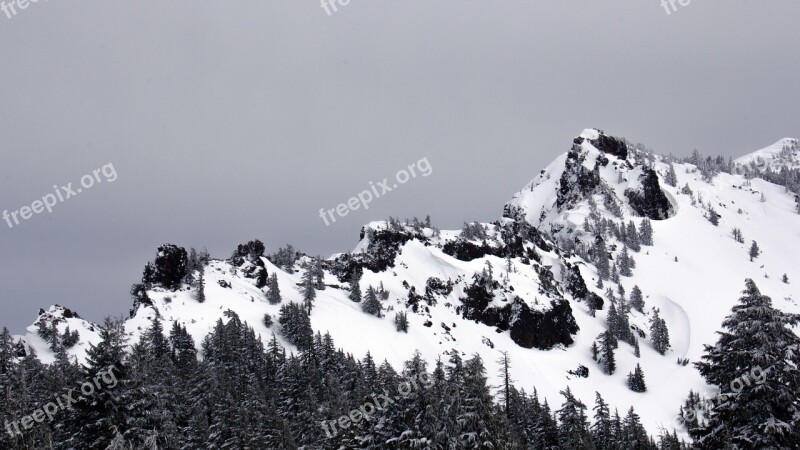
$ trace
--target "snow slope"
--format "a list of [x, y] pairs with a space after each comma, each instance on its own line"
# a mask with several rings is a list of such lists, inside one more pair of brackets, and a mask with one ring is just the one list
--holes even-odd
[[[524, 243], [524, 252], [538, 254], [539, 263], [520, 255], [507, 260], [487, 254], [468, 261], [454, 257], [446, 246], [458, 240], [459, 231], [440, 231], [422, 226], [415, 237], [400, 244], [392, 266], [382, 271], [364, 270], [361, 288], [382, 284], [389, 293], [382, 319], [362, 313], [360, 305], [349, 300], [347, 286], [334, 272], [335, 259], [326, 261], [325, 290], [319, 291], [311, 317], [313, 330], [331, 334], [337, 345], [361, 358], [369, 351], [377, 361], [385, 359], [397, 367], [417, 350], [432, 364], [453, 349], [465, 355], [481, 353], [491, 379], [497, 384], [499, 352], [508, 351], [512, 362], [512, 376], [518, 386], [529, 391], [534, 387], [554, 406], [562, 403], [559, 391], [570, 385], [573, 393], [591, 407], [597, 391], [622, 414], [633, 404], [649, 432], [657, 434], [661, 427], [672, 429], [678, 409], [689, 391], [712, 392], [693, 367], [676, 364], [679, 357], [697, 361], [705, 344], [712, 344], [723, 320], [737, 300], [747, 278], [752, 278], [778, 308], [800, 314], [800, 216], [794, 211], [794, 200], [779, 186], [724, 173], [716, 176], [711, 184], [704, 182], [694, 166], [674, 163], [678, 181], [676, 188], [663, 182], [670, 165], [665, 159], [630, 148], [625, 156], [609, 154], [593, 145], [603, 134], [597, 130], [585, 130], [572, 146], [584, 172], [576, 166], [568, 170], [588, 174], [596, 169], [600, 183], [584, 190], [570, 188], [559, 195], [569, 156], [560, 155], [506, 205], [506, 218], [485, 225], [487, 246], [502, 246], [500, 228], [511, 224], [514, 213], [544, 233], [545, 244]], [[577, 242], [590, 243], [594, 236], [582, 228], [595, 203], [601, 217], [641, 225], [642, 219], [627, 200], [626, 191], [642, 189], [641, 178], [651, 164], [670, 207], [669, 218], [653, 221], [654, 244], [632, 254], [637, 264], [632, 277], [622, 277], [620, 283], [628, 294], [636, 284], [644, 291], [647, 315], [632, 311], [630, 323], [649, 333], [650, 308], [657, 307], [669, 326], [672, 348], [662, 357], [647, 339], [641, 339], [641, 358], [636, 357], [631, 346], [621, 342], [616, 354], [617, 372], [605, 376], [591, 357], [590, 345], [605, 328], [607, 307], [591, 317], [585, 300], [574, 296], [562, 283], [570, 266], [577, 267], [588, 289], [606, 300], [605, 288], [596, 288], [597, 271], [594, 265], [567, 250]], [[206, 303], [198, 303], [188, 285], [173, 293], [157, 287], [147, 292], [153, 305], [141, 305], [125, 323], [133, 344], [157, 313], [166, 323], [176, 321], [185, 325], [199, 345], [227, 309], [233, 310], [268, 342], [274, 333], [290, 351], [294, 348], [281, 338], [277, 321], [280, 305], [269, 305], [264, 292], [227, 261], [212, 260], [205, 271]], [[490, 263], [497, 283], [490, 306], [504, 307], [518, 296], [533, 311], [548, 312], [551, 300], [568, 302], [579, 329], [570, 345], [559, 345], [547, 350], [520, 347], [508, 331], [463, 318], [460, 301], [475, 275], [485, 270]], [[301, 301], [300, 286], [304, 257], [290, 274], [263, 258], [268, 274], [277, 274], [284, 302]], [[452, 293], [435, 295], [435, 304], [422, 304], [416, 313], [406, 304], [411, 287], [422, 296], [430, 277], [453, 282]], [[97, 325], [73, 317], [58, 324], [80, 330], [81, 342], [68, 353], [82, 361], [89, 344], [98, 342]], [[52, 362], [53, 354], [32, 325], [21, 339], [36, 350], [43, 362]], [[372, 222], [352, 255], [369, 255], [372, 236], [391, 227], [385, 222]], [[648, 388], [646, 393], [631, 392], [625, 380], [638, 362], [643, 368]], [[394, 313], [408, 309], [409, 333], [395, 332]], [[774, 146], [736, 160], [742, 164], [780, 153]], [[752, 263], [747, 256], [751, 240], [756, 240], [764, 253]], [[712, 225], [706, 217], [708, 203], [719, 213], [719, 226]], [[613, 197], [620, 208], [620, 218], [605, 206], [604, 196]], [[63, 310], [55, 307], [36, 320], [63, 318]], [[732, 227], [740, 228], [747, 242], [740, 244], [730, 236]], [[568, 374], [581, 365], [590, 369], [586, 378]], [[548, 271], [560, 286], [554, 290], [545, 289]], [[275, 322], [270, 329], [263, 324], [264, 314], [270, 314]], [[780, 281], [785, 272], [792, 284]], [[693, 196], [680, 192], [687, 185]], [[617, 243], [614, 260], [623, 246]], [[410, 225], [403, 232], [414, 233]]]

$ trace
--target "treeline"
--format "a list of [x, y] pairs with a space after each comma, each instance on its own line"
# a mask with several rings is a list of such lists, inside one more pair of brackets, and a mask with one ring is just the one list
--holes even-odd
[[[685, 448], [674, 434], [665, 434], [656, 439], [647, 435], [633, 408], [623, 414], [611, 410], [599, 394], [592, 411], [565, 389], [560, 407], [541, 402], [535, 388], [530, 395], [509, 382], [493, 396], [482, 359], [477, 355], [465, 359], [456, 351], [430, 368], [418, 353], [397, 370], [387, 362], [377, 363], [369, 354], [361, 361], [335, 347], [331, 336], [316, 334], [311, 340], [300, 340], [298, 353], [287, 353], [274, 336], [267, 345], [234, 313], [229, 310], [202, 343], [200, 359], [192, 338], [181, 324], [172, 323], [168, 334], [157, 316], [128, 353], [122, 321], [107, 319], [101, 332], [102, 341], [91, 347], [84, 367], [69, 360], [61, 346], [55, 364], [43, 366], [29, 348], [22, 357], [6, 329], [0, 339], [0, 412], [7, 425], [65, 394], [68, 390], [112, 368], [118, 380], [114, 387], [82, 395], [69, 409], [59, 412], [52, 421], [37, 422], [17, 435], [8, 428], [0, 438], [0, 449], [122, 449], [157, 448], [316, 449], [347, 448], [381, 449], [428, 448], [489, 448], [596, 449], [601, 450]], [[329, 426], [332, 422], [383, 395], [394, 400], [368, 418], [345, 428]], [[422, 377], [431, 381], [403, 393], [403, 381]]]

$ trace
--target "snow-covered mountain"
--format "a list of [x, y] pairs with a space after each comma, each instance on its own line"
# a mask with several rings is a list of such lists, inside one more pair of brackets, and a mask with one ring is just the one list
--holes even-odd
[[759, 168], [763, 170], [768, 168], [774, 171], [779, 172], [782, 168], [793, 169], [800, 169], [800, 139], [785, 138], [772, 145], [739, 158], [734, 161], [738, 164], [747, 167], [752, 167]]
[[[426, 221], [373, 221], [362, 228], [360, 241], [353, 251], [322, 261], [324, 290], [319, 290], [310, 316], [313, 330], [332, 335], [336, 345], [361, 358], [369, 351], [374, 358], [398, 366], [417, 350], [431, 363], [453, 349], [465, 355], [480, 353], [496, 382], [499, 352], [508, 352], [512, 363], [511, 374], [519, 388], [533, 388], [553, 404], [559, 404], [559, 392], [569, 385], [576, 396], [591, 405], [597, 391], [621, 412], [634, 404], [649, 432], [674, 428], [677, 411], [689, 391], [711, 392], [695, 368], [677, 360], [698, 361], [705, 344], [713, 344], [722, 321], [738, 299], [748, 277], [782, 310], [800, 313], [800, 257], [800, 220], [793, 194], [767, 181], [721, 171], [708, 182], [696, 166], [657, 156], [593, 128], [576, 137], [570, 150], [546, 167], [505, 205], [503, 217], [492, 223], [465, 225], [463, 230], [439, 231]], [[303, 254], [287, 263], [263, 256], [263, 246], [250, 242], [228, 260], [210, 260], [204, 270], [205, 302], [197, 301], [197, 288], [184, 283], [173, 289], [154, 283], [140, 293], [125, 327], [133, 344], [155, 315], [183, 324], [199, 346], [218, 320], [227, 320], [224, 311], [233, 310], [268, 342], [274, 333], [288, 349], [295, 348], [282, 338], [278, 321], [281, 306], [267, 300], [266, 276], [276, 274], [283, 302], [302, 302], [303, 274], [315, 268], [315, 260]], [[44, 363], [55, 358], [39, 329], [78, 330], [80, 339], [67, 353], [82, 361], [90, 344], [99, 341], [98, 326], [59, 306], [42, 313], [20, 341], [34, 349]], [[643, 293], [644, 308], [632, 308], [627, 319], [640, 351], [622, 341], [616, 352], [616, 373], [607, 376], [592, 356], [591, 346], [606, 329], [610, 307], [621, 308], [620, 293], [628, 304], [635, 286]], [[736, 164], [799, 167], [798, 141], [789, 139], [736, 160]], [[359, 286], [381, 288], [383, 318], [367, 314], [349, 298], [351, 277], [357, 268], [363, 272]], [[649, 328], [655, 307], [668, 326], [670, 347], [663, 355], [655, 348]], [[643, 393], [631, 392], [625, 381], [638, 363], [643, 369], [648, 389]], [[409, 324], [408, 333], [396, 331], [395, 314], [406, 311]], [[748, 251], [755, 240], [763, 252], [751, 262]], [[265, 313], [273, 318], [271, 327], [264, 324]], [[738, 229], [743, 239], [735, 240], [731, 230]]]

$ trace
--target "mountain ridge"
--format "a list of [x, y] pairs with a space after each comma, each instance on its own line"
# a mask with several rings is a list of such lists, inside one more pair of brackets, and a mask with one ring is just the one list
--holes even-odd
[[[311, 316], [313, 330], [330, 333], [337, 345], [361, 357], [368, 352], [397, 366], [418, 349], [430, 363], [453, 349], [483, 355], [492, 378], [497, 374], [496, 354], [507, 350], [514, 362], [513, 375], [522, 387], [537, 386], [542, 396], [556, 402], [559, 390], [568, 384], [580, 399], [590, 405], [597, 390], [623, 412], [629, 405], [647, 403], [639, 412], [648, 431], [673, 427], [675, 414], [689, 390], [711, 392], [694, 367], [676, 364], [675, 359], [697, 360], [737, 298], [746, 278], [753, 278], [781, 309], [800, 312], [795, 300], [800, 291], [779, 279], [785, 273], [796, 280], [793, 255], [800, 254], [800, 240], [790, 232], [800, 226], [792, 198], [780, 186], [734, 173], [717, 173], [708, 184], [697, 166], [655, 155], [599, 130], [587, 129], [574, 139], [571, 150], [555, 159], [505, 205], [502, 218], [487, 224], [470, 223], [461, 230], [438, 230], [426, 221], [376, 221], [365, 225], [354, 251], [321, 262], [324, 290], [318, 290]], [[301, 301], [303, 276], [316, 262], [306, 254], [288, 263], [263, 255], [263, 247], [247, 245], [237, 248], [238, 258], [210, 260], [204, 267], [206, 302], [198, 304], [195, 286], [181, 282], [176, 290], [153, 284], [144, 289], [124, 325], [133, 342], [146, 329], [154, 315], [183, 324], [198, 344], [229, 308], [252, 326], [266, 343], [274, 333], [287, 349], [295, 348], [279, 332], [280, 305], [269, 304], [263, 278], [276, 276], [284, 302]], [[634, 345], [619, 344], [616, 374], [605, 375], [589, 351], [597, 336], [606, 330], [611, 305], [630, 295], [635, 285], [641, 289], [646, 308], [628, 314], [630, 329], [637, 332], [641, 355], [636, 357]], [[98, 328], [63, 307], [44, 310], [20, 341], [33, 348], [44, 363], [56, 358], [39, 331], [43, 322], [61, 334], [78, 329], [80, 340], [67, 352], [80, 360], [89, 344], [99, 342]], [[360, 286], [382, 287], [388, 293], [382, 318], [367, 315], [349, 297], [348, 286], [355, 271], [362, 271]], [[652, 305], [669, 326], [672, 348], [662, 356], [650, 341], [649, 325], [653, 317]], [[765, 253], [754, 262], [748, 261], [747, 246], [729, 236], [733, 227], [758, 240]], [[651, 386], [645, 394], [628, 390], [625, 375], [640, 363]], [[409, 333], [397, 333], [393, 320], [395, 312], [408, 313]], [[624, 251], [635, 263], [630, 276], [620, 274]], [[634, 242], [648, 226], [653, 228], [651, 238], [633, 251]], [[766, 153], [757, 151], [738, 159], [747, 163]], [[723, 275], [710, 269], [731, 262]], [[276, 323], [268, 328], [262, 321], [268, 313]], [[575, 375], [581, 367], [587, 368], [587, 376]], [[675, 186], [666, 180], [674, 169]]]

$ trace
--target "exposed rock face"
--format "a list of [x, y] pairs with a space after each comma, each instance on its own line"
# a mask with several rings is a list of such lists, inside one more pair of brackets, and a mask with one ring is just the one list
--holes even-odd
[[474, 283], [465, 290], [467, 297], [461, 298], [462, 304], [459, 308], [464, 317], [504, 331], [510, 331], [510, 336], [515, 343], [525, 348], [549, 349], [557, 345], [571, 345], [574, 341], [572, 337], [579, 329], [568, 301], [564, 300], [551, 300], [551, 308], [546, 311], [533, 311], [524, 300], [516, 296], [512, 302], [501, 307], [489, 306], [494, 298], [485, 285], [485, 280], [477, 279]]
[[264, 244], [260, 240], [255, 240], [247, 243], [238, 245], [237, 249], [231, 257], [231, 263], [240, 269], [244, 277], [255, 280], [256, 287], [261, 288], [265, 287], [267, 283], [267, 272], [265, 264], [261, 258], [264, 254], [265, 248]]
[[639, 215], [654, 220], [663, 220], [669, 218], [674, 212], [671, 204], [662, 190], [656, 173], [653, 169], [645, 168], [643, 173], [640, 178], [642, 185], [642, 190], [637, 190], [629, 189], [624, 193], [628, 198], [630, 207]]
[[597, 139], [590, 140], [594, 147], [603, 152], [617, 157], [622, 160], [626, 160], [628, 155], [628, 148], [624, 140], [605, 135], [604, 133], [600, 132]]
[[510, 330], [510, 337], [520, 346], [526, 348], [549, 349], [557, 345], [570, 345], [574, 342], [571, 336], [580, 330], [572, 314], [572, 309], [567, 301], [551, 301], [551, 309], [545, 312], [533, 311], [523, 302], [515, 303], [512, 308], [515, 318]]
[[564, 171], [560, 179], [560, 184], [557, 193], [557, 199], [556, 204], [559, 210], [569, 209], [588, 195], [592, 193], [601, 182], [599, 171], [599, 167], [602, 162], [598, 157], [593, 170], [587, 169], [584, 164], [586, 155], [581, 146], [584, 138], [576, 138], [576, 142], [568, 153]]

